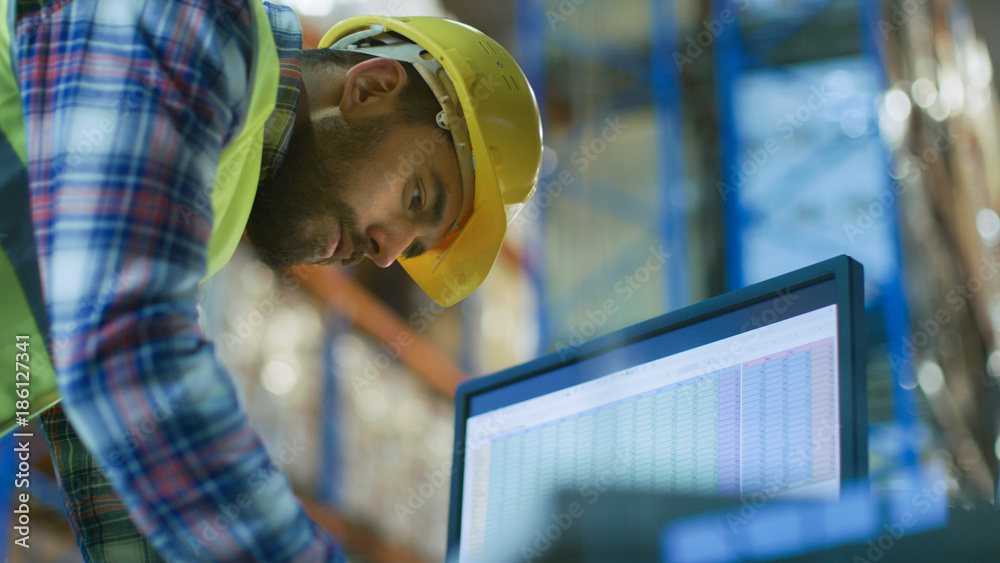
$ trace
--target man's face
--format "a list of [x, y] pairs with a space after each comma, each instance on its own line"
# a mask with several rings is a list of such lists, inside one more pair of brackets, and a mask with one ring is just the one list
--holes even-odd
[[275, 176], [260, 185], [246, 230], [261, 260], [273, 269], [298, 264], [355, 264], [367, 255], [382, 268], [388, 266], [400, 255], [412, 257], [441, 244], [463, 209], [463, 192], [456, 154], [449, 136], [438, 127], [394, 124], [387, 118], [348, 120], [338, 115], [328, 115], [293, 133], [284, 163]]

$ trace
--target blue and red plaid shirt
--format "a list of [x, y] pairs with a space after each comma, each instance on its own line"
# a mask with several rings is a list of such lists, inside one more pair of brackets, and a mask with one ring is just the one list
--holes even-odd
[[[204, 277], [212, 219], [210, 206], [197, 205], [206, 187], [212, 186], [220, 152], [237, 134], [248, 110], [255, 33], [248, 5], [238, 0], [85, 0], [21, 1], [13, 48], [25, 122], [32, 217], [56, 370], [65, 413], [117, 492], [140, 531], [167, 561], [339, 561], [342, 555], [326, 532], [308, 519], [281, 471], [277, 471], [239, 406], [233, 382], [197, 324], [198, 283]], [[279, 106], [269, 124], [263, 171], [280, 165], [298, 98], [301, 33], [295, 15], [285, 7], [267, 6], [274, 35], [283, 59]]]

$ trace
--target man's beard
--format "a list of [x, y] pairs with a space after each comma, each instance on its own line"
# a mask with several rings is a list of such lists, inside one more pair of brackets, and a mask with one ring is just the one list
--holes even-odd
[[[340, 116], [330, 116], [313, 123], [309, 123], [293, 133], [282, 165], [273, 176], [259, 184], [247, 226], [247, 233], [259, 259], [271, 268], [281, 268], [303, 263], [354, 264], [363, 259], [368, 242], [358, 227], [355, 211], [340, 196], [356, 170], [366, 164], [391, 125], [387, 118], [348, 120]], [[348, 259], [331, 258], [322, 260], [329, 242], [330, 228], [339, 222], [342, 226], [341, 241], [350, 237], [353, 252]]]

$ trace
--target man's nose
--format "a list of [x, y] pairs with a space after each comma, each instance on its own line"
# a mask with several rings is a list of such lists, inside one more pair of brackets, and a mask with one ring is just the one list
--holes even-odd
[[367, 255], [379, 266], [384, 268], [390, 266], [396, 259], [413, 241], [416, 237], [415, 229], [407, 226], [397, 226], [390, 229], [379, 225], [371, 225], [366, 231], [368, 242]]

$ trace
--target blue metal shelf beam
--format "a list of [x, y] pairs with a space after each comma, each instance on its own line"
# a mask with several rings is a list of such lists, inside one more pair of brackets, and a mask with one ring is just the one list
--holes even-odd
[[[892, 234], [894, 241], [895, 275], [890, 275], [887, 287], [881, 288], [887, 325], [887, 334], [890, 358], [905, 358], [904, 339], [910, 336], [910, 313], [908, 305], [908, 292], [903, 280], [905, 269], [902, 238], [902, 226], [899, 215], [898, 198], [894, 198], [885, 215], [892, 220]], [[892, 392], [894, 413], [903, 438], [900, 448], [898, 464], [904, 471], [918, 468], [918, 432], [916, 416], [917, 411], [913, 367], [909, 360], [901, 364], [894, 362], [890, 363], [892, 371]], [[861, 0], [859, 8], [861, 24], [864, 57], [876, 70], [876, 75], [884, 78], [887, 74], [882, 62], [883, 42], [879, 24], [881, 17], [881, 2], [874, 0]], [[884, 189], [894, 190], [893, 181], [889, 173], [891, 169], [891, 157], [886, 151], [884, 160], [886, 169]], [[883, 89], [887, 86], [883, 80], [878, 86]]]
[[[546, 77], [546, 44], [547, 38], [544, 0], [517, 0], [515, 6], [517, 49], [517, 58], [538, 101], [543, 127], [548, 124]], [[537, 297], [537, 311], [539, 334], [536, 356], [544, 353], [548, 347], [551, 331], [551, 318], [547, 302], [548, 289], [544, 275], [546, 262], [546, 239], [547, 210], [541, 207], [536, 223], [539, 236], [526, 250], [525, 269]]]
[[[659, 243], [672, 254], [672, 262], [678, 266], [665, 270], [661, 292], [664, 309], [674, 309], [690, 303], [690, 285], [688, 268], [687, 211], [686, 179], [683, 160], [681, 86], [679, 72], [672, 58], [678, 47], [675, 0], [651, 0], [650, 7], [648, 48], [606, 42], [596, 43], [581, 36], [547, 29], [545, 15], [546, 3], [542, 0], [517, 0], [517, 10], [519, 59], [541, 103], [545, 107], [545, 78], [549, 54], [561, 50], [572, 56], [575, 62], [588, 61], [605, 66], [634, 81], [622, 83], [601, 108], [590, 108], [591, 122], [578, 121], [569, 136], [583, 144], [591, 126], [601, 128], [604, 115], [618, 116], [622, 110], [652, 106], [656, 121], [655, 174], [656, 203], [652, 206], [619, 190], [607, 189], [585, 171], [578, 171], [576, 181], [596, 188], [584, 195], [566, 189], [567, 201], [580, 201], [633, 222], [649, 226]], [[584, 276], [572, 287], [556, 296], [547, 294], [543, 272], [544, 257], [540, 242], [529, 251], [528, 270], [540, 298], [539, 313], [541, 334], [540, 351], [544, 351], [555, 336], [552, 332], [552, 319], [572, 317], [580, 311], [579, 295], [597, 294], [597, 285], [605, 280], [598, 274]], [[620, 266], [628, 270], [635, 267], [627, 262], [630, 253], [620, 253], [612, 258], [610, 267]]]
[[[737, 127], [733, 86], [744, 69], [744, 58], [738, 26], [732, 24], [723, 26], [717, 39], [714, 54], [716, 74], [716, 97], [719, 117], [720, 159], [720, 177], [725, 177], [725, 171], [739, 165], [738, 158], [741, 149]], [[735, 192], [723, 193], [723, 208], [725, 239], [726, 287], [729, 291], [744, 286], [744, 268], [741, 241], [742, 226], [739, 194]], [[734, 0], [713, 0], [712, 12], [717, 21], [725, 21], [723, 14], [729, 12], [740, 14]]]
[[690, 304], [690, 285], [688, 271], [687, 200], [683, 154], [682, 111], [680, 69], [675, 65], [671, 56], [678, 45], [674, 0], [651, 0], [651, 78], [657, 118], [660, 210], [660, 236], [675, 263], [679, 263], [682, 267], [667, 268], [664, 277], [664, 305], [670, 311]]

